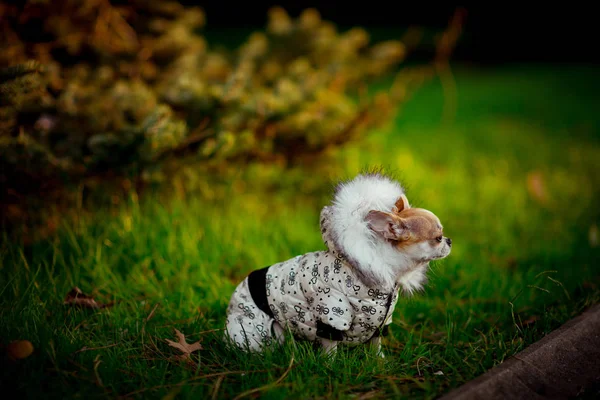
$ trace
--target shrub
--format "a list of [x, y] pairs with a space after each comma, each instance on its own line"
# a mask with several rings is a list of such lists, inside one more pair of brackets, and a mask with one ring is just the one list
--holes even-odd
[[388, 41], [371, 45], [367, 31], [356, 27], [340, 34], [332, 23], [322, 20], [317, 10], [307, 9], [294, 20], [279, 6], [269, 10], [266, 31], [254, 33], [236, 50], [212, 48], [199, 33], [206, 22], [202, 9], [168, 1], [135, 1], [126, 6], [106, 0], [48, 0], [0, 5], [0, 40], [5, 47], [0, 56], [0, 156], [3, 184], [14, 193], [39, 196], [46, 190], [62, 189], [65, 183], [78, 183], [94, 177], [126, 176], [143, 179], [161, 178], [161, 164], [168, 160], [170, 165], [189, 162], [224, 163], [252, 159], [287, 162], [339, 145], [363, 134], [368, 128], [388, 120], [397, 105], [405, 99], [411, 78], [423, 77], [402, 70], [392, 90], [379, 92], [376, 96], [365, 96], [367, 84], [390, 73], [404, 61], [407, 51], [402, 41]]

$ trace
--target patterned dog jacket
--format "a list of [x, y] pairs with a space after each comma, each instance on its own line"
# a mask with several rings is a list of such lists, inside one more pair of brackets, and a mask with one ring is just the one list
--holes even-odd
[[[351, 250], [340, 245], [338, 222], [334, 221], [334, 207], [326, 206], [321, 212], [321, 231], [327, 250], [308, 253], [252, 272], [236, 287], [227, 309], [226, 334], [240, 349], [259, 350], [275, 341], [282, 342], [282, 330], [289, 330], [296, 339], [314, 341], [324, 338], [352, 345], [362, 344], [379, 335], [385, 334], [386, 329], [392, 322], [392, 315], [398, 299], [399, 284], [393, 283], [385, 287], [363, 275], [348, 256]], [[376, 208], [391, 210], [396, 199], [403, 192], [399, 188]]]

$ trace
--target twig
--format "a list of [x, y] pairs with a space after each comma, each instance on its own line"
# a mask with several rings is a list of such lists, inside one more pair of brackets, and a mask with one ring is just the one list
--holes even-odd
[[156, 303], [154, 307], [150, 313], [145, 320], [146, 323], [152, 318], [159, 304], [160, 303]]
[[527, 287], [532, 288], [539, 289], [537, 290], [543, 291], [550, 294], [551, 292], [548, 290], [535, 285], [527, 285]]
[[248, 395], [276, 386], [286, 377], [291, 370], [293, 365], [294, 359], [293, 355], [290, 361], [290, 363], [288, 367], [278, 380], [273, 383], [249, 390], [240, 394], [233, 399], [237, 400]]
[[[140, 389], [126, 394], [122, 397], [129, 397], [133, 395], [142, 393], [148, 391], [159, 389], [166, 388], [173, 386], [181, 386], [186, 384], [190, 384], [194, 381], [204, 379], [215, 377], [220, 377], [228, 375], [237, 374], [246, 374], [250, 371], [225, 371], [225, 372], [209, 374], [200, 376], [197, 376], [187, 380], [173, 384], [160, 385], [147, 388]], [[262, 372], [260, 371], [251, 371], [252, 372]], [[201, 384], [205, 384], [205, 382], [201, 382]]]
[[202, 331], [191, 335], [189, 335], [193, 337], [195, 335], [201, 335], [213, 332], [222, 331], [226, 328], [215, 328], [217, 329], [212, 329], [204, 331]]
[[103, 384], [98, 372], [98, 368], [100, 364], [103, 361], [99, 360], [100, 355], [98, 354], [94, 360], [94, 366], [93, 368], [97, 383], [100, 387], [103, 387]]
[[67, 358], [67, 361], [72, 364], [78, 368], [87, 372], [90, 370], [86, 367], [80, 364], [69, 358]]
[[436, 54], [435, 61], [438, 62], [447, 61], [449, 59], [450, 55], [456, 46], [458, 40], [462, 32], [462, 28], [467, 14], [467, 10], [459, 6], [455, 11], [449, 23], [448, 29], [442, 33], [441, 37], [436, 47]]
[[416, 368], [417, 366], [418, 375], [421, 376], [421, 372], [419, 366], [419, 364], [420, 360], [424, 357], [420, 357], [417, 359]]
[[509, 302], [509, 303], [511, 307], [511, 312], [513, 323], [519, 332], [523, 335], [523, 333], [516, 321], [515, 316], [514, 310], [514, 306], [512, 302]]
[[485, 345], [485, 347], [488, 347], [488, 343], [486, 335], [480, 330], [479, 329], [475, 329], [475, 331], [479, 333], [481, 336]]
[[74, 352], [73, 355], [76, 354], [86, 351], [89, 351], [102, 349], [114, 347], [118, 345], [118, 343], [117, 343], [105, 346], [90, 348], [89, 348], [86, 346], [82, 347], [81, 349]]
[[536, 278], [540, 277], [541, 275], [553, 273], [557, 273], [559, 271], [555, 270], [545, 270], [547, 271], [543, 271], [537, 274], [535, 277]]
[[189, 318], [176, 320], [171, 322], [167, 324], [162, 325], [155, 327], [157, 328], [172, 327], [173, 325], [180, 324], [184, 324], [188, 323], [192, 321], [197, 317], [194, 316]]
[[52, 368], [50, 368], [46, 370], [50, 372], [55, 372], [60, 374], [62, 375], [60, 376], [65, 375], [73, 379], [76, 379], [91, 383], [97, 385], [98, 383], [96, 380], [84, 377], [78, 374], [78, 371], [66, 371], [58, 369]]
[[444, 98], [443, 109], [442, 113], [443, 113], [442, 119], [445, 124], [449, 124], [453, 121], [456, 115], [457, 105], [457, 86], [455, 78], [447, 61], [435, 62], [435, 69], [439, 77]]
[[449, 62], [450, 55], [454, 49], [460, 36], [466, 15], [466, 10], [462, 8], [458, 8], [452, 16], [448, 29], [442, 34], [437, 46], [434, 64], [434, 67], [439, 77], [445, 101], [443, 107], [443, 121], [447, 123], [454, 119], [456, 113], [457, 95], [456, 82], [451, 70]]
[[216, 398], [223, 380], [224, 380], [224, 376], [223, 375], [218, 377], [213, 389], [213, 392], [211, 398], [213, 400], [217, 399]]

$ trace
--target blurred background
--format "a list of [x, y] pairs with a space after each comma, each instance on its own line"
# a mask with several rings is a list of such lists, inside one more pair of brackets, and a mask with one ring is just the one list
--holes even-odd
[[[353, 395], [367, 391], [384, 399], [400, 392], [432, 398], [480, 374], [599, 301], [600, 221], [600, 76], [597, 53], [597, 16], [590, 6], [411, 4], [381, 2], [218, 2], [122, 0], [31, 0], [0, 2], [0, 199], [2, 228], [0, 280], [6, 283], [0, 295], [0, 348], [17, 337], [30, 340], [37, 352], [3, 377], [32, 395], [97, 395], [100, 376], [113, 395], [151, 390], [162, 395], [190, 377], [186, 369], [172, 369], [163, 342], [175, 325], [190, 336], [219, 331], [231, 291], [251, 270], [325, 247], [318, 229], [319, 210], [330, 201], [333, 184], [367, 168], [382, 167], [402, 181], [411, 204], [435, 211], [453, 242], [452, 256], [432, 266], [426, 291], [399, 303], [393, 333], [387, 345], [392, 361], [381, 374], [365, 374], [362, 361], [332, 372], [314, 364], [295, 364], [288, 378], [296, 383], [275, 388], [283, 398], [320, 396], [324, 391]], [[207, 373], [202, 385], [185, 387], [182, 397], [233, 396], [284, 375], [272, 365], [288, 365], [287, 353], [238, 365], [218, 339], [211, 339], [193, 373]], [[63, 300], [74, 286], [115, 308], [90, 314], [65, 308]], [[253, 370], [251, 380], [222, 375], [222, 371]]]
[[[440, 3], [435, 6], [405, 5], [399, 8], [377, 0], [368, 4], [329, 2], [257, 2], [232, 5], [226, 3], [115, 1], [92, 0], [84, 2], [4, 1], [0, 9], [3, 50], [0, 60], [3, 98], [0, 104], [0, 132], [2, 136], [2, 180], [8, 189], [2, 194], [3, 222], [6, 226], [26, 222], [22, 195], [47, 196], [44, 205], [59, 192], [56, 202], [61, 202], [65, 182], [79, 187], [80, 195], [100, 175], [113, 182], [116, 176], [127, 175], [125, 186], [136, 186], [137, 177], [146, 176], [149, 183], [171, 160], [204, 147], [204, 160], [222, 144], [236, 142], [250, 158], [268, 156], [289, 162], [291, 148], [307, 140], [308, 108], [287, 122], [289, 132], [267, 145], [269, 119], [291, 116], [290, 101], [302, 101], [327, 85], [347, 100], [368, 89], [380, 93], [379, 103], [353, 109], [330, 105], [347, 127], [339, 138], [325, 138], [330, 126], [313, 135], [312, 151], [322, 151], [326, 144], [346, 142], [377, 120], [383, 121], [404, 104], [416, 87], [441, 77], [445, 100], [444, 119], [456, 110], [456, 83], [447, 65], [477, 70], [534, 64], [548, 66], [577, 65], [587, 67], [586, 87], [597, 86], [593, 12], [589, 7], [515, 6], [490, 7]], [[234, 135], [247, 141], [258, 138], [265, 146], [280, 145], [277, 149], [255, 151], [235, 139]], [[390, 91], [380, 91], [377, 85], [400, 71]], [[249, 122], [263, 100], [270, 104], [271, 114], [262, 107], [259, 118]], [[567, 84], [564, 77], [550, 73], [546, 78], [555, 85]], [[310, 72], [314, 86], [302, 89], [302, 81]], [[297, 71], [288, 76], [281, 69], [293, 64]], [[368, 52], [369, 45], [383, 41], [389, 42]], [[285, 92], [279, 105], [274, 96]], [[365, 119], [367, 108], [374, 115]], [[277, 77], [283, 78], [275, 91]], [[222, 107], [229, 100], [230, 110]]]
[[460, 3], [412, 4], [408, 3], [399, 5], [383, 1], [372, 1], [367, 4], [330, 1], [317, 2], [301, 1], [279, 3], [258, 1], [251, 4], [241, 4], [232, 9], [229, 5], [217, 2], [203, 6], [210, 18], [210, 26], [224, 29], [246, 27], [255, 27], [265, 21], [266, 10], [275, 5], [281, 5], [293, 15], [297, 15], [305, 8], [316, 7], [324, 18], [346, 27], [359, 25], [378, 29], [402, 29], [411, 26], [418, 26], [442, 31], [457, 8], [464, 8], [468, 14], [461, 39], [453, 53], [452, 61], [484, 65], [528, 62], [589, 63], [597, 65], [598, 57], [594, 50], [595, 36], [594, 32], [595, 18], [590, 5], [560, 6], [556, 4], [543, 6], [526, 4], [478, 5], [465, 5]]

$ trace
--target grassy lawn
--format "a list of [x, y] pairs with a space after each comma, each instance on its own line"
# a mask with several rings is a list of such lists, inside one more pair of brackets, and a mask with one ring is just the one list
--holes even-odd
[[[600, 299], [598, 260], [600, 125], [598, 79], [594, 71], [581, 68], [513, 67], [490, 72], [457, 68], [456, 112], [451, 120], [442, 120], [444, 97], [438, 81], [425, 86], [403, 110], [392, 127], [375, 132], [366, 139], [331, 154], [311, 172], [254, 165], [227, 175], [212, 185], [199, 186], [199, 195], [154, 196], [139, 200], [133, 195], [116, 210], [100, 210], [72, 221], [66, 217], [56, 237], [26, 248], [4, 239], [1, 244], [0, 279], [0, 336], [3, 346], [15, 339], [29, 339], [36, 349], [30, 357], [14, 363], [3, 357], [2, 388], [16, 387], [26, 397], [65, 398], [77, 397], [222, 398], [263, 396], [269, 398], [342, 398], [435, 397], [481, 374], [538, 339]], [[453, 253], [445, 260], [432, 265], [426, 291], [398, 302], [390, 338], [385, 342], [386, 360], [380, 361], [362, 349], [342, 351], [334, 362], [326, 363], [319, 352], [304, 343], [292, 343], [261, 356], [246, 356], [228, 350], [221, 340], [226, 305], [235, 285], [251, 270], [307, 252], [323, 249], [318, 224], [319, 209], [329, 200], [330, 181], [351, 176], [362, 168], [373, 164], [386, 166], [399, 173], [412, 203], [435, 211], [453, 242]], [[61, 304], [73, 285], [103, 302], [116, 301], [114, 306], [100, 310], [80, 310]], [[184, 333], [190, 342], [200, 341], [203, 348], [184, 363], [172, 358], [177, 352], [164, 339], [175, 340], [174, 328]]]

